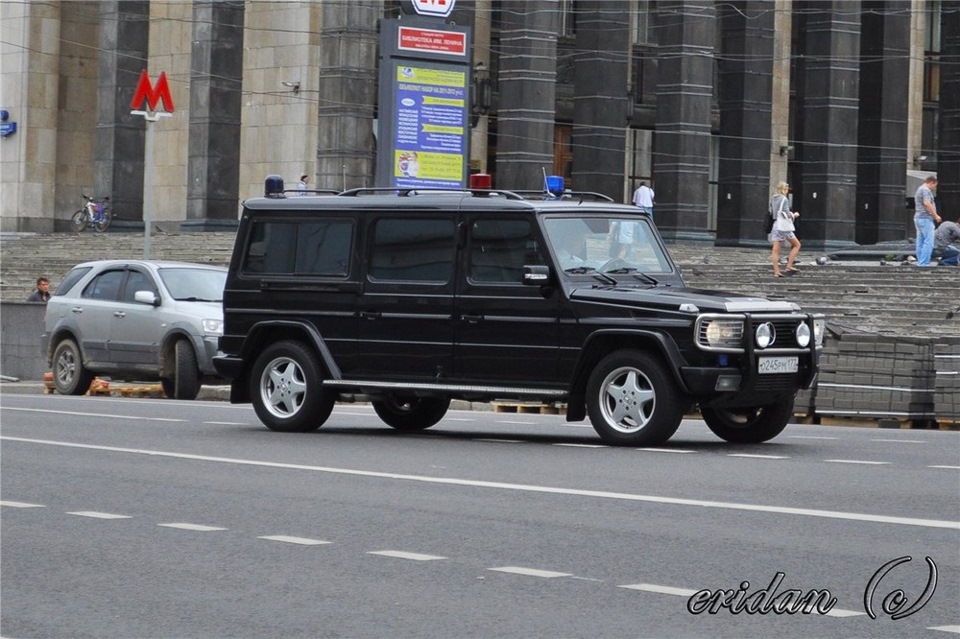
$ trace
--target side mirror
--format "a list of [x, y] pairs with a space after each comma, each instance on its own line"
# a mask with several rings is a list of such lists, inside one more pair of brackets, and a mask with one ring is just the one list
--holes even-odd
[[524, 265], [522, 282], [524, 285], [537, 286], [543, 286], [549, 283], [550, 277], [550, 270], [549, 266], [543, 265]]
[[136, 302], [156, 307], [160, 305], [160, 298], [151, 291], [145, 290], [139, 290], [135, 292], [134, 299]]

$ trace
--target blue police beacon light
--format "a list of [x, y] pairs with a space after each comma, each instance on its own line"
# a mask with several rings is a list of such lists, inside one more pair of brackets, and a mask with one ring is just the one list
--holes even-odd
[[553, 175], [545, 176], [545, 187], [547, 194], [557, 198], [562, 197], [564, 190], [564, 180], [563, 176]]
[[265, 190], [265, 197], [272, 198], [284, 198], [284, 182], [282, 177], [275, 174], [271, 174], [266, 177], [264, 186]]

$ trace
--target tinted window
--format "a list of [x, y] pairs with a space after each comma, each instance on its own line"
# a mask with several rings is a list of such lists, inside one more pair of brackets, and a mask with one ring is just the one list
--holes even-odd
[[243, 266], [243, 272], [285, 275], [311, 275], [343, 277], [348, 275], [353, 233], [353, 225], [351, 220], [316, 220], [300, 222], [253, 222]]
[[119, 295], [121, 285], [125, 274], [125, 270], [111, 270], [100, 274], [96, 277], [87, 285], [82, 294], [83, 298], [102, 300], [117, 300]]
[[135, 293], [142, 290], [154, 292], [152, 293], [157, 294], [156, 288], [151, 278], [141, 271], [131, 270], [129, 273], [123, 296], [123, 301], [128, 302], [134, 302]]
[[455, 226], [451, 219], [382, 219], [377, 222], [374, 230], [369, 275], [371, 279], [382, 281], [413, 281], [442, 283], [449, 282], [453, 276], [455, 247]]
[[64, 295], [81, 279], [90, 271], [92, 267], [82, 267], [72, 269], [63, 280], [52, 295]]
[[511, 283], [520, 284], [524, 265], [543, 264], [538, 243], [528, 220], [478, 219], [471, 226], [470, 251], [470, 279], [475, 282], [490, 283]]

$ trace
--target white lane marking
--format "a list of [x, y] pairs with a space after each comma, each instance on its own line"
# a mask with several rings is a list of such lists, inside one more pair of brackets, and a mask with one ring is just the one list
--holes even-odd
[[507, 566], [505, 567], [490, 568], [487, 570], [513, 574], [545, 578], [555, 578], [572, 576], [572, 574], [521, 567]]
[[133, 517], [122, 515], [92, 511], [77, 511], [73, 512], [67, 512], [67, 514], [86, 517], [111, 520], [112, 519], [128, 519]]
[[154, 450], [121, 448], [68, 442], [4, 436], [0, 436], [0, 441], [8, 441], [138, 455], [282, 469], [300, 470], [363, 477], [409, 481], [430, 484], [449, 485], [606, 499], [684, 506], [791, 515], [846, 520], [960, 530], [960, 521], [937, 520], [872, 514], [729, 502], [723, 502], [649, 495], [499, 482], [413, 475], [342, 468], [210, 456]]
[[552, 445], [559, 446], [567, 447], [590, 448], [606, 448], [609, 446], [602, 444], [594, 444], [572, 443], [556, 443]]
[[7, 501], [3, 500], [5, 501], [0, 501], [0, 506], [4, 506], [18, 508], [41, 508], [45, 507], [44, 505], [13, 501]]
[[[630, 589], [659, 594], [663, 594], [683, 597], [688, 599], [700, 591], [684, 588], [645, 583], [631, 584], [617, 586], [621, 588]], [[827, 616], [842, 617], [861, 616], [867, 613], [857, 611], [834, 608], [823, 614]]]
[[228, 530], [225, 528], [217, 527], [185, 523], [165, 523], [161, 524], [157, 524], [158, 526], [186, 530], [201, 532], [222, 531]]
[[830, 463], [842, 463], [849, 464], [872, 465], [888, 465], [892, 462], [875, 461], [859, 460], [831, 459], [827, 459], [823, 462]]
[[524, 440], [502, 439], [500, 438], [479, 438], [472, 440], [475, 441], [493, 443], [526, 443], [526, 441]]
[[870, 441], [876, 442], [897, 443], [905, 443], [924, 444], [928, 442], [921, 440], [895, 439], [871, 439]]
[[405, 559], [417, 561], [426, 561], [447, 559], [446, 557], [423, 554], [400, 551], [388, 550], [381, 551], [369, 551], [367, 554], [389, 557]]
[[478, 420], [471, 418], [445, 417], [443, 421], [449, 421], [470, 422], [474, 422]]
[[630, 589], [648, 592], [686, 597], [691, 597], [699, 591], [693, 590], [653, 584], [641, 583], [637, 584], [619, 585], [620, 588]]
[[214, 425], [237, 426], [244, 426], [250, 424], [246, 422], [235, 422], [213, 421], [205, 421], [201, 424], [208, 425]]
[[498, 420], [497, 423], [505, 424], [522, 425], [533, 425], [538, 422], [526, 421], [520, 421], [502, 420]]
[[76, 416], [105, 418], [124, 419], [139, 421], [183, 422], [189, 421], [184, 419], [147, 417], [126, 415], [92, 413], [76, 411], [66, 411], [43, 409], [24, 408], [16, 407], [4, 407], [4, 410], [22, 411]]
[[792, 435], [788, 435], [787, 438], [805, 439], [818, 440], [838, 440], [840, 437], [830, 436], [810, 436]]
[[686, 453], [693, 453], [698, 452], [694, 450], [680, 449], [671, 449], [648, 447], [640, 448], [636, 450], [643, 451], [652, 452], [673, 453], [677, 453], [681, 454]]
[[932, 630], [948, 632], [956, 634], [960, 634], [960, 625], [949, 625], [945, 626], [929, 627], [928, 630]]
[[791, 457], [787, 456], [766, 455], [760, 454], [751, 454], [739, 453], [737, 454], [728, 454], [729, 457], [749, 458], [754, 459], [764, 459], [777, 460], [788, 459]]
[[323, 540], [306, 538], [293, 536], [279, 535], [270, 535], [268, 536], [261, 536], [257, 538], [261, 539], [294, 544], [303, 545], [318, 545], [331, 544], [332, 542]]
[[933, 465], [927, 467], [929, 468], [944, 469], [949, 469], [960, 470], [960, 466], [942, 465]]

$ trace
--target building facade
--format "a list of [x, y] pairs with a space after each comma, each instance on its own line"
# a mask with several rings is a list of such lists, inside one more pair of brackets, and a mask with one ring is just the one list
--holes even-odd
[[[789, 181], [805, 246], [826, 248], [905, 239], [914, 232], [908, 202], [920, 178], [934, 171], [941, 177], [937, 200], [949, 219], [960, 209], [960, 11], [954, 2], [917, 0], [459, 0], [449, 20], [473, 28], [472, 60], [484, 68], [473, 76], [493, 90], [475, 91], [470, 168], [492, 174], [498, 189], [537, 189], [545, 173], [565, 175], [569, 186], [627, 201], [642, 180], [656, 190], [655, 220], [667, 239], [704, 241], [724, 245], [765, 245], [763, 225], [774, 184]], [[83, 193], [112, 196], [118, 229], [142, 230], [146, 197], [157, 225], [199, 231], [233, 228], [242, 199], [261, 194], [264, 175], [280, 174], [292, 185], [306, 172], [314, 188], [374, 187], [377, 153], [378, 32], [380, 20], [405, 19], [397, 0], [210, 1], [76, 0], [0, 3], [0, 107], [18, 127], [0, 140], [0, 231], [63, 232]], [[153, 124], [154, 154], [145, 163], [145, 118], [131, 114], [130, 100], [142, 70], [166, 73], [176, 107], [172, 116]]]

